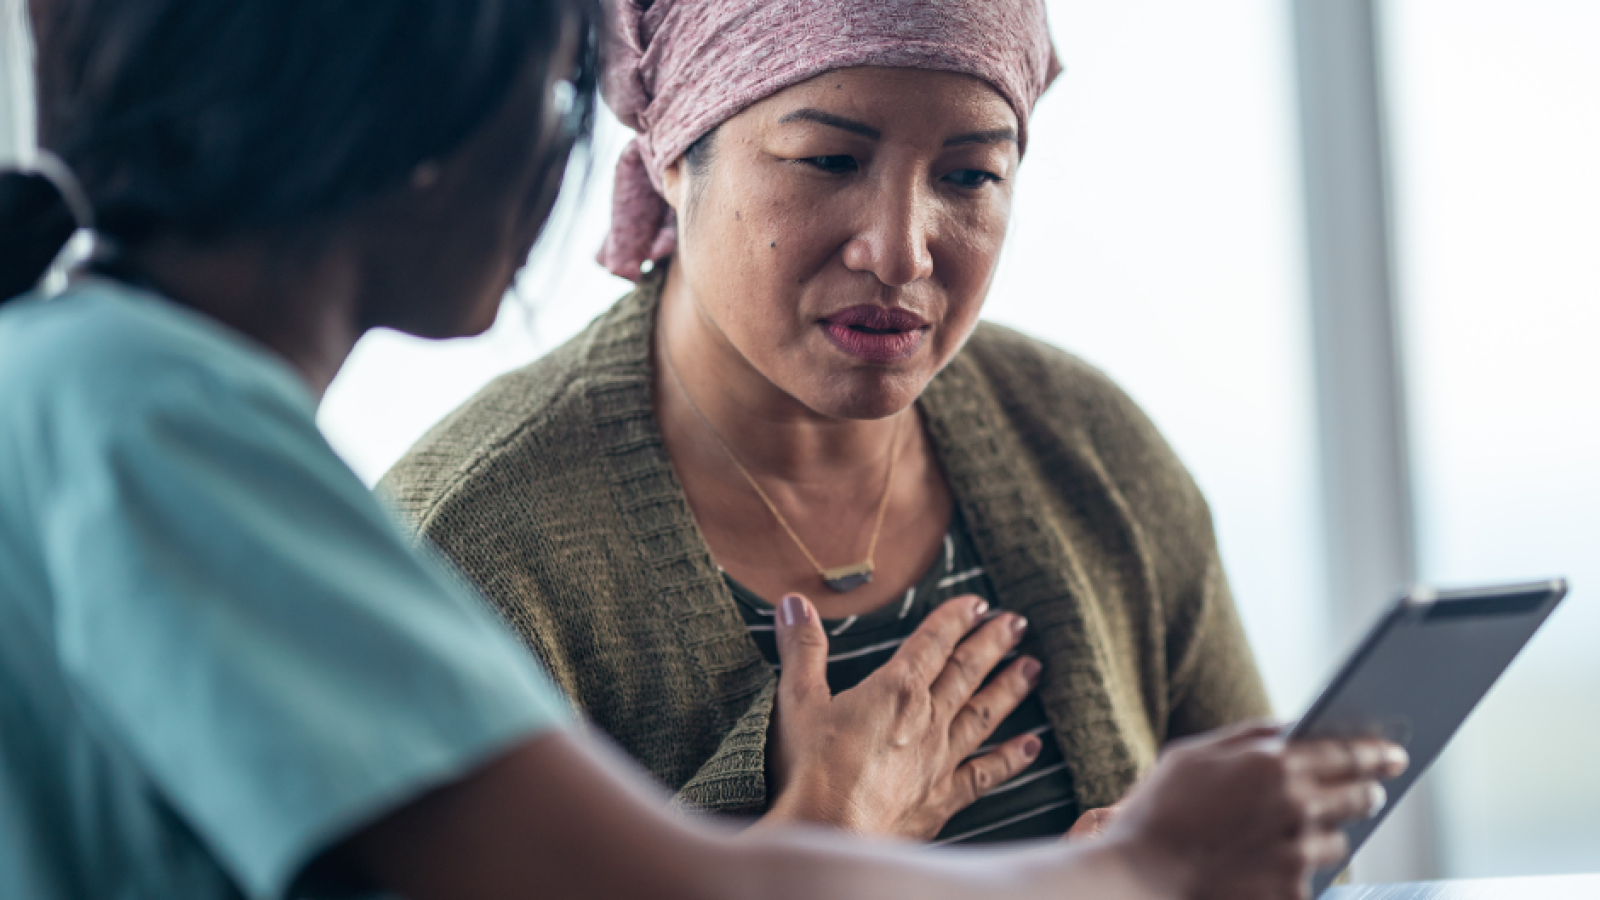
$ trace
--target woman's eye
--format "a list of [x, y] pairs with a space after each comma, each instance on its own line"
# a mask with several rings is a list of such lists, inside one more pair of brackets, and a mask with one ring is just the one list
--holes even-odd
[[946, 176], [946, 180], [966, 189], [976, 189], [988, 184], [1001, 182], [1000, 176], [990, 172], [974, 169], [964, 169], [953, 172]]
[[803, 163], [824, 172], [832, 174], [843, 174], [858, 170], [858, 164], [853, 157], [845, 155], [832, 155], [806, 158], [799, 161]]

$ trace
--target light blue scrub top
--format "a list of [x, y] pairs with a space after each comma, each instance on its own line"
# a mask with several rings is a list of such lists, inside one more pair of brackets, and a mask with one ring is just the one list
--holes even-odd
[[362, 824], [523, 740], [568, 721], [572, 713], [524, 651], [477, 598], [434, 560], [419, 554], [315, 428], [313, 398], [284, 362], [205, 316], [110, 281], [89, 279], [53, 300], [24, 299], [0, 306], [0, 899], [280, 897], [308, 861]]

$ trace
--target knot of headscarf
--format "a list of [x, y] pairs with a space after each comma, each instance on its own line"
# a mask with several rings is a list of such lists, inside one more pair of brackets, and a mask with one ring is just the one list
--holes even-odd
[[614, 274], [637, 281], [643, 264], [670, 257], [676, 245], [675, 216], [663, 197], [662, 174], [699, 138], [746, 107], [785, 88], [834, 69], [861, 66], [933, 69], [971, 75], [989, 82], [1015, 110], [1023, 147], [1032, 106], [1060, 71], [1040, 0], [610, 0], [608, 58], [602, 84], [604, 99], [621, 121], [638, 133], [625, 150], [617, 167], [611, 229], [598, 260]]

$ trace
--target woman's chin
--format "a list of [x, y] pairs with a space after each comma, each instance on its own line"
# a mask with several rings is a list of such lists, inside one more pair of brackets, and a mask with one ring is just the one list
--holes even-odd
[[851, 371], [831, 380], [830, 384], [815, 396], [802, 400], [810, 409], [829, 418], [856, 420], [879, 420], [898, 414], [914, 404], [929, 379], [916, 374], [877, 369]]

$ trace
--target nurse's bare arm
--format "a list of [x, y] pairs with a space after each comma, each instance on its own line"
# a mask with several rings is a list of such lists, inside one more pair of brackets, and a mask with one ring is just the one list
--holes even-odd
[[1270, 900], [1302, 896], [1311, 867], [1331, 863], [1343, 853], [1337, 823], [1370, 812], [1375, 778], [1395, 775], [1398, 761], [1375, 741], [1285, 746], [1269, 729], [1240, 729], [1185, 744], [1166, 756], [1104, 839], [1079, 846], [1052, 844], [1011, 851], [933, 852], [815, 830], [779, 829], [736, 832], [706, 821], [675, 817], [632, 765], [610, 748], [567, 733], [553, 733], [527, 742], [458, 782], [427, 795], [368, 827], [332, 854], [380, 886], [416, 900], [603, 897], [672, 900], [917, 897], [921, 900], [1091, 897], [1097, 900]]

